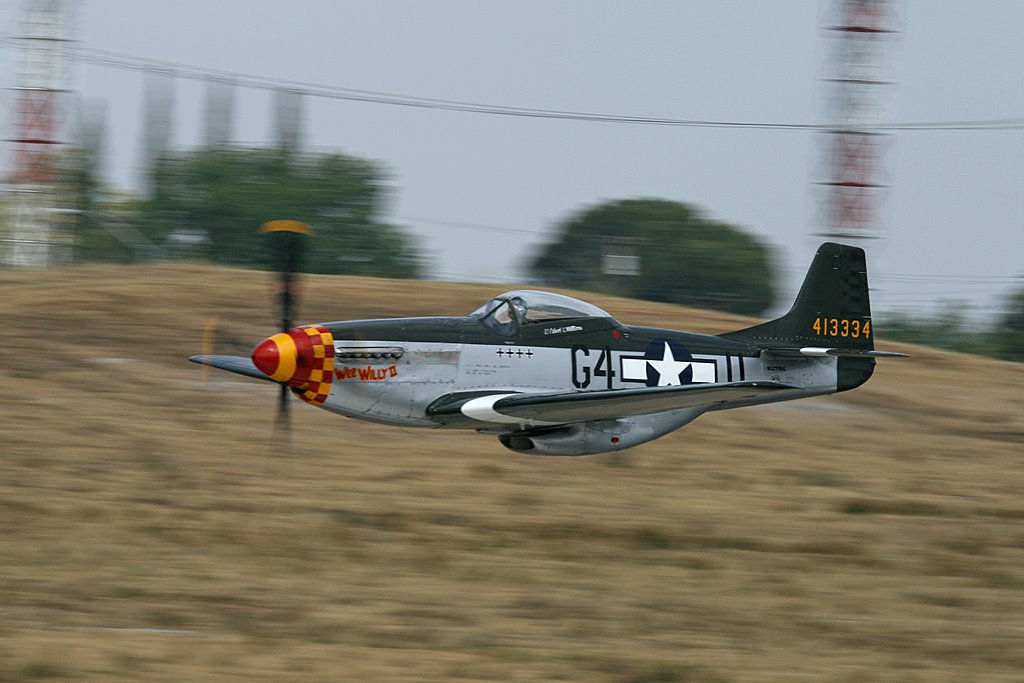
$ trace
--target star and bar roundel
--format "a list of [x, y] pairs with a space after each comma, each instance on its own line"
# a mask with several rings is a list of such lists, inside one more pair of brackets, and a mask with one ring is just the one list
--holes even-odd
[[714, 383], [717, 377], [715, 360], [696, 360], [681, 343], [666, 339], [657, 339], [650, 342], [643, 356], [621, 356], [621, 381], [639, 383], [652, 387], [663, 386], [675, 386], [693, 383]]

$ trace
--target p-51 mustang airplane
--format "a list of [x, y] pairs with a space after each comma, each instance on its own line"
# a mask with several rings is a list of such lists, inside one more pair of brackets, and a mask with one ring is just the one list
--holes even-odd
[[864, 250], [827, 242], [819, 247], [791, 311], [779, 319], [716, 336], [622, 324], [598, 307], [564, 295], [528, 290], [506, 292], [463, 317], [430, 317], [332, 322], [302, 326], [274, 335], [256, 346], [250, 358], [207, 354], [190, 360], [247, 376], [281, 383], [306, 402], [346, 416], [397, 426], [470, 429], [494, 435], [510, 450], [541, 455], [580, 455], [622, 450], [668, 434], [707, 412], [830, 394], [857, 388], [871, 377], [876, 358], [906, 355], [875, 350]]

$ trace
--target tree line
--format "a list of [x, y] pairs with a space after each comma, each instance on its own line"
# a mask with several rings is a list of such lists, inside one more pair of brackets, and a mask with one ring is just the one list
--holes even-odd
[[[67, 158], [61, 175], [73, 218], [75, 260], [125, 261], [188, 258], [246, 267], [265, 267], [268, 260], [255, 229], [265, 221], [279, 217], [299, 220], [315, 227], [315, 248], [309, 250], [304, 269], [310, 272], [404, 278], [424, 277], [430, 268], [419, 244], [407, 229], [384, 219], [392, 189], [386, 170], [377, 162], [339, 153], [298, 154], [278, 149], [233, 147], [192, 150], [166, 155], [152, 168], [152, 193], [147, 198], [105, 196], [94, 165], [80, 150]], [[778, 289], [769, 246], [740, 227], [712, 219], [695, 205], [654, 198], [611, 200], [576, 211], [554, 227], [552, 240], [541, 247], [527, 265], [529, 275], [536, 283], [753, 315], [762, 314], [774, 301]], [[1015, 360], [1024, 360], [1024, 287], [1009, 298], [1005, 312], [990, 328], [979, 332], [966, 323], [966, 312], [950, 309], [933, 318], [885, 315], [885, 337]]]

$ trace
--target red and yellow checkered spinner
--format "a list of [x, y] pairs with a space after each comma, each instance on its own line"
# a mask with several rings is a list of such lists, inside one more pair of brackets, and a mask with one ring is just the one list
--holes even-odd
[[299, 327], [272, 336], [262, 342], [253, 350], [252, 361], [260, 371], [277, 381], [287, 384], [298, 397], [311, 404], [322, 405], [328, 397], [334, 372], [334, 341], [331, 333], [325, 326], [310, 326]]

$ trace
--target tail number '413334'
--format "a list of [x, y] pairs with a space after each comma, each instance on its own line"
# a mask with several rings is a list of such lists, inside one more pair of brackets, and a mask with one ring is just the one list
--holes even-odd
[[856, 319], [816, 317], [811, 327], [813, 332], [819, 336], [850, 338], [871, 338], [871, 322], [867, 320], [863, 321]]

